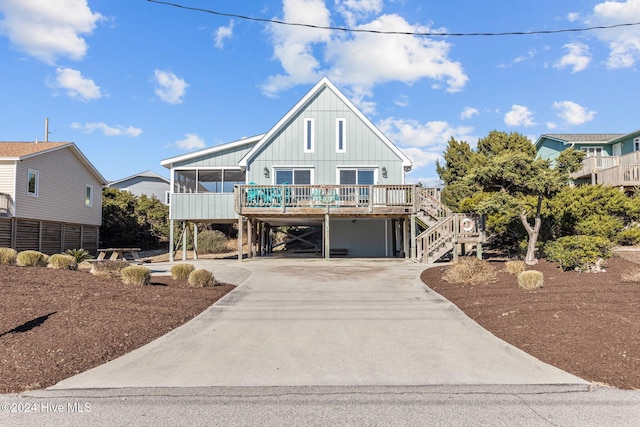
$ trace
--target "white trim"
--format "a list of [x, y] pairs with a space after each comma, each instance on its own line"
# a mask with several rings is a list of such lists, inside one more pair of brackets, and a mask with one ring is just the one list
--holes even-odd
[[239, 147], [260, 141], [264, 137], [264, 133], [260, 135], [254, 136], [231, 142], [204, 149], [190, 153], [166, 159], [160, 162], [161, 165], [168, 168], [172, 168], [174, 163], [185, 161], [202, 156], [211, 154], [225, 150]]
[[[279, 170], [291, 170], [292, 172], [296, 170], [306, 170], [310, 171], [310, 185], [314, 185], [315, 179], [315, 166], [292, 166], [282, 165], [274, 166], [270, 169], [272, 170], [271, 177], [272, 177], [271, 181], [272, 185], [275, 185], [276, 179], [276, 172], [279, 168]], [[289, 184], [294, 184], [293, 182]]]
[[[360, 165], [356, 166], [336, 166], [336, 181], [337, 185], [342, 185], [340, 181], [340, 174], [341, 170], [356, 170], [356, 181], [357, 179], [357, 172], [360, 170], [370, 170], [374, 172], [374, 186], [379, 184], [378, 174], [379, 170], [378, 166], [369, 166]], [[354, 185], [362, 185], [358, 183]]]
[[[27, 171], [27, 185], [26, 192], [27, 196], [38, 198], [39, 196], [39, 171], [32, 169], [29, 168]], [[35, 175], [34, 191], [33, 193], [29, 192], [29, 183], [31, 174]]]
[[378, 129], [349, 99], [335, 87], [328, 78], [324, 77], [272, 128], [239, 162], [240, 167], [246, 168], [248, 163], [261, 149], [273, 136], [289, 123], [291, 119], [303, 109], [311, 99], [321, 91], [325, 87], [332, 91], [366, 126], [380, 138], [382, 142], [396, 154], [402, 162], [403, 168], [410, 170], [413, 164], [409, 158]]
[[[336, 118], [336, 153], [346, 153], [346, 118]], [[342, 148], [340, 148], [340, 141], [342, 138]], [[342, 129], [340, 129], [340, 124], [342, 124]]]
[[303, 123], [304, 123], [303, 136], [303, 153], [315, 153], [315, 118], [304, 118]]

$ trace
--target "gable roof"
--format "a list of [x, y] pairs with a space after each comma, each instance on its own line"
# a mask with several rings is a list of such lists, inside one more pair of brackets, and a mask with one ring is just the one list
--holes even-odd
[[624, 136], [624, 134], [618, 134], [609, 133], [607, 134], [544, 134], [539, 137], [535, 144], [537, 147], [544, 138], [561, 142], [565, 144], [571, 144], [580, 143], [585, 144], [604, 143], [608, 143], [620, 137]]
[[73, 142], [0, 142], [0, 160], [19, 161], [51, 152], [62, 149], [69, 148], [80, 161], [102, 185], [106, 185], [107, 181], [105, 179], [84, 155]]
[[253, 144], [261, 140], [265, 134], [262, 134], [245, 138], [235, 141], [218, 145], [193, 152], [170, 158], [161, 161], [161, 165], [167, 168], [172, 168], [173, 164], [184, 161], [207, 155], [212, 154], [232, 148], [242, 147], [241, 146]]
[[247, 165], [260, 150], [266, 144], [271, 140], [272, 136], [276, 134], [296, 115], [304, 109], [310, 100], [326, 88], [332, 91], [361, 121], [390, 149], [402, 160], [403, 167], [408, 171], [412, 167], [412, 163], [410, 159], [377, 128], [348, 98], [341, 92], [337, 88], [327, 77], [323, 77], [284, 117], [280, 119], [272, 129], [264, 135], [261, 139], [239, 162], [240, 167], [244, 169]]
[[108, 185], [113, 185], [121, 183], [126, 181], [132, 179], [139, 177], [145, 177], [159, 179], [167, 183], [168, 184], [170, 184], [170, 180], [150, 170], [147, 170], [147, 171], [136, 174], [128, 177], [113, 181], [110, 181]]

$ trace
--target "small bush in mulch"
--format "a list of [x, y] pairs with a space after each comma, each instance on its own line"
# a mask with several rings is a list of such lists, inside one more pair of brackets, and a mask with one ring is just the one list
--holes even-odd
[[93, 263], [90, 273], [96, 276], [108, 277], [115, 278], [120, 277], [121, 271], [129, 266], [128, 262], [121, 260], [108, 260], [104, 261], [100, 261]]
[[601, 270], [602, 263], [612, 256], [611, 243], [608, 239], [601, 237], [582, 235], [565, 236], [547, 244], [544, 249], [547, 259], [559, 263], [563, 271], [573, 270], [583, 272], [597, 272]]
[[17, 253], [14, 249], [10, 248], [0, 248], [0, 265], [11, 265], [15, 264], [17, 255]]
[[48, 267], [56, 269], [77, 270], [78, 268], [78, 264], [76, 260], [73, 256], [65, 254], [55, 254], [49, 257]]
[[189, 274], [188, 281], [189, 284], [194, 287], [204, 287], [215, 286], [215, 280], [213, 275], [210, 271], [203, 269], [198, 269], [193, 271]]
[[190, 273], [195, 270], [195, 266], [191, 264], [183, 263], [179, 263], [181, 264], [176, 264], [172, 266], [170, 270], [171, 276], [174, 280], [188, 280]]
[[145, 286], [150, 284], [151, 278], [151, 273], [150, 269], [142, 266], [133, 265], [125, 268], [121, 271], [121, 277], [124, 284], [128, 284], [138, 286]]
[[521, 273], [526, 270], [526, 265], [523, 261], [519, 260], [517, 261], [511, 261], [505, 262], [505, 271], [510, 274], [515, 275], [517, 275]]
[[539, 271], [531, 270], [529, 271], [524, 271], [518, 274], [517, 278], [518, 282], [520, 288], [526, 290], [533, 290], [538, 289], [543, 287], [544, 279], [543, 273]]
[[640, 268], [633, 268], [625, 271], [621, 273], [621, 280], [622, 282], [631, 283], [640, 283]]
[[21, 252], [17, 254], [17, 263], [19, 266], [32, 267], [46, 267], [48, 264], [48, 256], [40, 252], [32, 250], [27, 250]]
[[66, 251], [65, 250], [65, 254], [73, 256], [77, 263], [79, 264], [85, 261], [92, 259], [91, 255], [87, 250], [83, 249], [70, 249]]
[[496, 273], [495, 268], [486, 261], [478, 259], [474, 257], [466, 257], [458, 259], [460, 260], [447, 268], [442, 279], [450, 283], [461, 283], [474, 285], [481, 284], [487, 284], [493, 282], [496, 278]]

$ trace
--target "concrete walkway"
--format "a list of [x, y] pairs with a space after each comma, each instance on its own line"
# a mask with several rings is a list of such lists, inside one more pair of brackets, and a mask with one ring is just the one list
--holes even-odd
[[[585, 388], [587, 382], [540, 361], [493, 336], [466, 316], [452, 304], [422, 284], [418, 276], [426, 265], [396, 260], [263, 259], [244, 261], [197, 261], [198, 268], [209, 268], [221, 280], [243, 282], [239, 287], [192, 321], [151, 343], [116, 360], [58, 383], [53, 389], [142, 387], [269, 386], [447, 385], [510, 384], [563, 384]], [[154, 270], [164, 268], [154, 264]]]

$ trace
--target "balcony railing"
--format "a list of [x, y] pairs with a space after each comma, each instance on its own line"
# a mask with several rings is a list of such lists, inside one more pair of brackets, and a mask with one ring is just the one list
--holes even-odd
[[12, 197], [8, 194], [4, 193], [0, 193], [0, 217], [14, 217], [13, 205], [13, 201]]
[[415, 186], [411, 185], [243, 185], [235, 187], [236, 211], [241, 214], [280, 213], [318, 214], [327, 212], [351, 214], [358, 213], [405, 213], [414, 211], [415, 191]]
[[589, 157], [583, 160], [581, 169], [572, 175], [574, 179], [590, 177], [593, 184], [600, 184], [614, 186], [623, 186], [627, 187], [640, 185], [640, 152], [634, 152], [621, 156], [597, 156]]
[[610, 168], [619, 165], [621, 157], [619, 156], [593, 156], [585, 158], [582, 162], [582, 166], [581, 169], [571, 175], [575, 179], [588, 177], [596, 173], [601, 170]]

